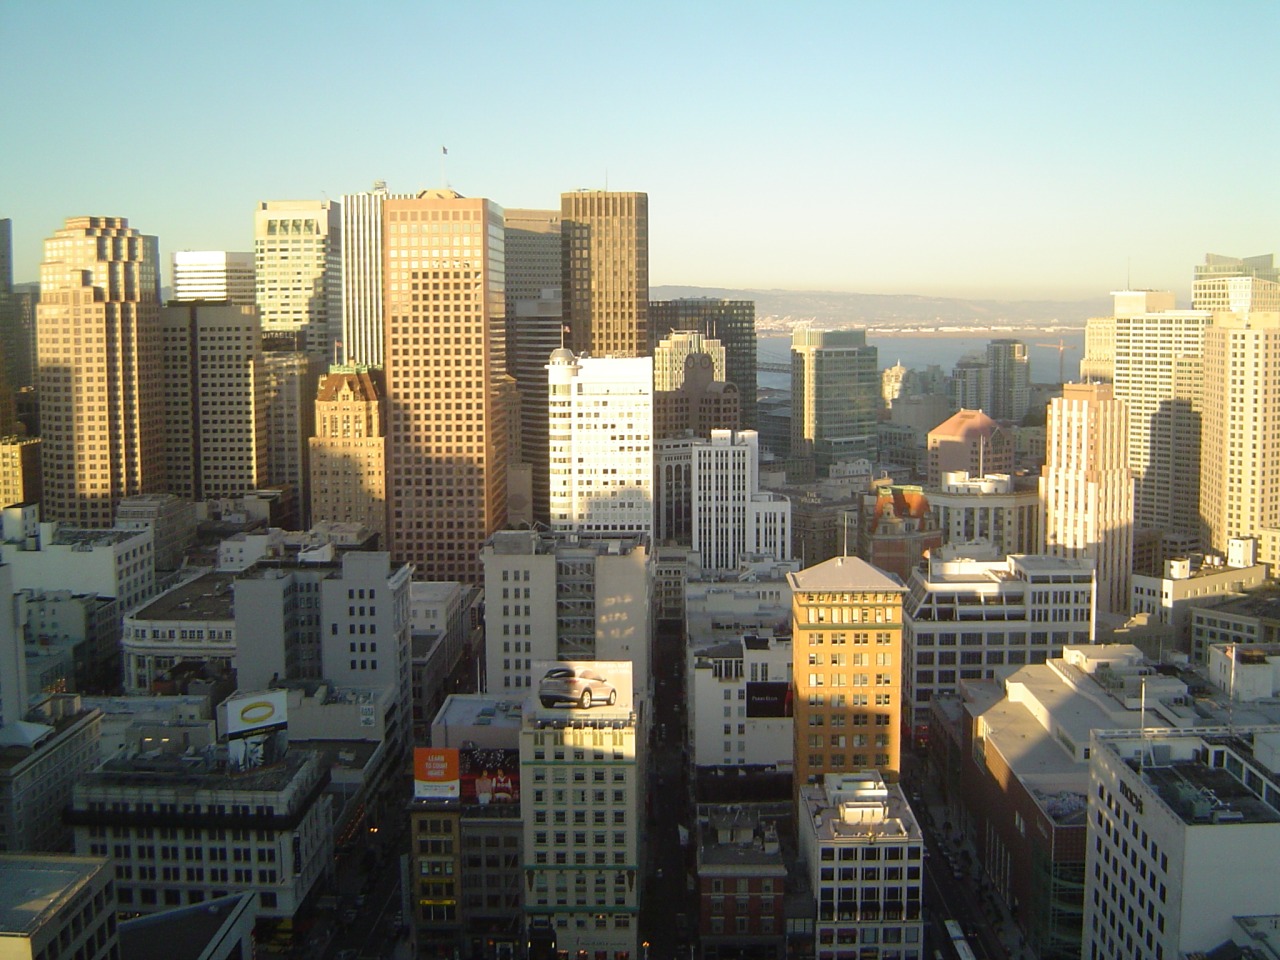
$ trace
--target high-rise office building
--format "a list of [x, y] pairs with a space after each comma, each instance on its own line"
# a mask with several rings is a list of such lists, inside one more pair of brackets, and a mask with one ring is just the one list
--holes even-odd
[[[529, 517], [537, 522], [548, 523], [547, 362], [552, 352], [568, 340], [564, 333], [561, 262], [562, 248], [560, 210], [506, 209], [505, 214], [506, 317], [508, 370], [516, 381], [519, 413], [513, 420], [511, 462], [523, 464], [529, 476]], [[509, 485], [510, 510], [514, 519], [518, 495], [514, 478]]]
[[224, 301], [235, 305], [254, 306], [256, 296], [254, 254], [246, 252], [210, 251], [175, 251], [172, 255], [172, 299], [178, 301]]
[[1129, 457], [1135, 483], [1134, 502], [1135, 526], [1155, 529], [1180, 550], [1197, 545], [1200, 534], [1199, 505], [1203, 335], [1213, 316], [1202, 310], [1175, 310], [1171, 292], [1124, 291], [1115, 293], [1116, 346], [1113, 395], [1127, 405], [1129, 417]]
[[981, 410], [963, 408], [929, 431], [926, 438], [927, 452], [927, 485], [931, 488], [939, 487], [945, 474], [952, 472], [964, 472], [976, 478], [996, 473], [1012, 475], [1014, 460], [1014, 439], [1010, 430], [1002, 426]]
[[793, 332], [791, 351], [792, 379], [792, 430], [791, 457], [813, 458], [818, 471], [823, 476], [834, 462], [861, 458], [875, 459], [877, 451], [876, 424], [880, 400], [880, 380], [877, 348], [867, 345], [865, 330], [830, 331], [798, 329]]
[[990, 367], [985, 356], [965, 355], [953, 367], [950, 377], [947, 382], [947, 392], [953, 407], [962, 410], [983, 410], [989, 402], [990, 394]]
[[639, 357], [648, 355], [650, 347], [648, 321], [648, 198], [646, 193], [582, 190], [562, 194], [562, 286], [566, 323], [570, 329], [570, 346], [575, 353], [597, 357]]
[[410, 194], [389, 194], [385, 181], [377, 180], [370, 191], [343, 195], [341, 199], [341, 359], [347, 365], [382, 366], [386, 342], [383, 320], [383, 206], [387, 198], [406, 199]]
[[492, 200], [465, 198], [450, 190], [430, 190], [410, 199], [388, 199], [384, 206], [384, 270], [386, 343], [388, 547], [397, 560], [414, 564], [423, 579], [481, 582], [479, 551], [487, 537], [506, 522], [507, 416], [513, 389], [505, 364], [503, 212]]
[[310, 439], [311, 501], [311, 520], [313, 524], [324, 521], [364, 524], [384, 538], [386, 529], [385, 434], [385, 403], [381, 382], [381, 370], [373, 367], [331, 367], [329, 373], [321, 378], [315, 404], [316, 435]]
[[45, 242], [38, 320], [39, 379], [45, 519], [69, 521], [82, 527], [110, 527], [120, 498], [164, 489], [163, 419], [156, 415], [163, 405], [163, 348], [160, 327], [158, 240], [131, 228], [123, 217], [75, 217]]
[[653, 525], [653, 418], [652, 359], [575, 357], [566, 347], [554, 351], [548, 364], [550, 485], [550, 512], [552, 529], [603, 535], [652, 534]]
[[334, 344], [340, 337], [342, 309], [341, 270], [341, 222], [339, 204], [329, 200], [261, 201], [255, 212], [255, 268], [256, 302], [265, 334], [292, 336], [294, 349], [302, 350], [321, 363], [333, 362]]
[[793, 645], [795, 790], [821, 780], [823, 774], [855, 772], [874, 767], [889, 779], [896, 779], [900, 767], [903, 671], [903, 582], [858, 558], [842, 556], [787, 575], [793, 598]]
[[767, 556], [777, 560], [791, 559], [791, 503], [786, 496], [759, 490], [759, 445], [756, 431], [714, 430], [708, 438], [696, 437], [661, 440], [656, 445], [658, 488], [657, 541], [688, 546], [699, 553], [703, 571], [734, 572], [746, 556]]
[[1053, 399], [1049, 405], [1047, 432], [1047, 463], [1042, 469], [1040, 487], [1044, 513], [1044, 553], [1057, 557], [1091, 559], [1095, 564], [1099, 607], [1112, 613], [1127, 614], [1130, 604], [1129, 585], [1133, 548], [1133, 484], [1128, 455], [1128, 419], [1125, 404], [1114, 397], [1110, 384], [1063, 384], [1063, 396]]
[[686, 376], [686, 367], [692, 357], [698, 365], [711, 367], [713, 380], [726, 381], [725, 368], [726, 350], [719, 340], [707, 337], [698, 331], [679, 330], [671, 332], [656, 343], [652, 352], [654, 367], [654, 391], [675, 391], [685, 384]]
[[267, 485], [268, 450], [265, 390], [260, 328], [255, 307], [221, 302], [174, 303], [161, 310], [164, 363], [165, 402], [162, 415], [165, 427], [165, 460], [168, 492], [195, 501], [235, 496]]
[[1114, 316], [1090, 318], [1086, 320], [1084, 348], [1084, 354], [1080, 360], [1079, 375], [1080, 381], [1087, 383], [1094, 382], [1111, 383], [1114, 375], [1115, 353], [1115, 334], [1116, 326]]
[[650, 341], [655, 345], [676, 330], [698, 331], [706, 338], [720, 341], [725, 352], [724, 375], [716, 377], [736, 385], [741, 403], [741, 424], [744, 429], [756, 429], [757, 357], [755, 322], [755, 302], [749, 301], [692, 298], [649, 302]]
[[13, 300], [12, 247], [12, 221], [8, 218], [0, 218], [0, 437], [11, 435], [16, 431], [16, 413], [12, 392], [17, 379], [18, 341], [19, 343], [16, 304]]
[[988, 369], [988, 398], [984, 409], [994, 420], [1020, 422], [1026, 414], [1030, 400], [1030, 370], [1026, 344], [1020, 340], [1004, 338], [991, 340], [988, 344], [986, 353]]
[[1280, 269], [1275, 265], [1274, 256], [1269, 254], [1246, 258], [1238, 258], [1206, 253], [1205, 262], [1195, 266], [1193, 285], [1193, 309], [1217, 311], [1252, 309], [1269, 312], [1280, 310]]
[[316, 388], [323, 366], [304, 352], [284, 350], [267, 350], [262, 353], [265, 413], [267, 426], [267, 481], [269, 486], [286, 488], [291, 491], [290, 519], [304, 529], [310, 525], [309, 513], [310, 491], [309, 442], [314, 433], [314, 419]]
[[[1199, 512], [1204, 526], [1203, 546], [1225, 555], [1231, 538], [1259, 536], [1263, 529], [1280, 527], [1280, 478], [1275, 471], [1280, 459], [1280, 314], [1272, 312], [1219, 313], [1204, 331], [1204, 371]], [[1276, 563], [1280, 558], [1261, 556], [1263, 563]]]

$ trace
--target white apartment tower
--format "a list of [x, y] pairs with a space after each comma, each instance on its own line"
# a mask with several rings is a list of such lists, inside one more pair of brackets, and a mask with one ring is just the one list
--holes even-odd
[[225, 302], [240, 306], [255, 306], [255, 277], [254, 254], [246, 252], [210, 251], [175, 251], [172, 255], [172, 300]]
[[[1280, 459], [1280, 313], [1251, 311], [1243, 314], [1219, 313], [1204, 333], [1203, 429], [1201, 451], [1200, 516], [1204, 524], [1203, 546], [1225, 555], [1231, 538], [1258, 537], [1264, 529], [1280, 526], [1280, 478], [1275, 471]], [[1262, 556], [1261, 562], [1275, 564], [1280, 557]]]
[[338, 203], [329, 200], [261, 201], [255, 212], [256, 301], [265, 334], [293, 337], [295, 348], [322, 362], [333, 361], [333, 342], [339, 338], [342, 303], [340, 282], [341, 266], [341, 223]]
[[650, 536], [653, 529], [653, 370], [651, 358], [603, 358], [575, 357], [571, 351], [563, 347], [553, 352], [548, 367], [551, 528], [596, 535], [623, 536], [630, 534]]
[[1204, 331], [1213, 317], [1207, 310], [1175, 310], [1172, 293], [1144, 291], [1115, 292], [1115, 356], [1113, 396], [1126, 404], [1129, 417], [1129, 459], [1134, 478], [1134, 526], [1159, 529], [1166, 538], [1195, 543], [1200, 537], [1199, 503], [1201, 412]]
[[1133, 509], [1133, 484], [1128, 455], [1128, 419], [1125, 404], [1114, 397], [1110, 384], [1064, 384], [1062, 396], [1052, 400], [1047, 416], [1047, 463], [1042, 469], [1040, 492], [1044, 510], [1044, 552], [1049, 555], [1093, 560], [1096, 566], [1098, 607], [1112, 613], [1129, 612], [1129, 579], [1132, 563]]
[[341, 199], [341, 353], [344, 364], [379, 366], [383, 364], [385, 341], [383, 321], [383, 229], [384, 205], [387, 198], [404, 199], [410, 195], [393, 195], [388, 193], [385, 181], [377, 180], [370, 191], [343, 195]]

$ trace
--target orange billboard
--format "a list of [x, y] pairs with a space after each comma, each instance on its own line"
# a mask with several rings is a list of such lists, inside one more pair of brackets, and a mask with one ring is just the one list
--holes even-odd
[[419, 748], [413, 750], [414, 784], [414, 799], [457, 799], [460, 795], [459, 752], [456, 748]]

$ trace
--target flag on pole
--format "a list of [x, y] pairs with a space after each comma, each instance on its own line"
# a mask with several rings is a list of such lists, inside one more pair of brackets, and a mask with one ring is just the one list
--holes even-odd
[[442, 147], [442, 155], [447, 155], [447, 147], [443, 146]]

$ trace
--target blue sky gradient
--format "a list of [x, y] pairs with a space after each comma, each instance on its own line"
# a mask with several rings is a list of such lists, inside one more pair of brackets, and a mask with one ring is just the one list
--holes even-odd
[[1208, 251], [1244, 256], [1280, 248], [1280, 191], [1276, 187], [1279, 4], [1273, 2], [989, 3], [557, 3], [141, 2], [137, 0], [1, 0], [0, 215], [14, 219], [16, 279], [36, 280], [42, 241], [70, 215], [122, 215], [172, 249], [252, 249], [252, 210], [257, 200], [341, 196], [384, 178], [395, 192], [440, 185], [442, 144], [451, 187], [511, 207], [558, 207], [560, 192], [582, 187], [648, 191], [650, 198], [651, 283], [1013, 298], [1096, 297], [1123, 285], [1174, 289], [1185, 302], [1193, 266]]

